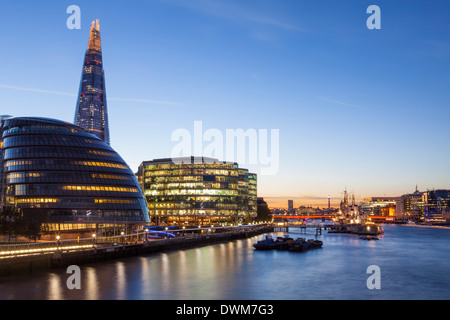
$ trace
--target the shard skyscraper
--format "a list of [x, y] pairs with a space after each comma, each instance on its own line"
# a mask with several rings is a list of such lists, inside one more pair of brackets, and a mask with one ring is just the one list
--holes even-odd
[[110, 144], [108, 117], [105, 84], [105, 80], [103, 66], [99, 19], [96, 19], [91, 25], [88, 47], [85, 56], [77, 104], [74, 123], [79, 126], [87, 130], [109, 144]]

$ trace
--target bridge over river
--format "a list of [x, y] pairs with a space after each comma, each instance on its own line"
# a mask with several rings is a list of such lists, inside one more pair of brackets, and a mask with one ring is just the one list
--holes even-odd
[[327, 223], [305, 224], [295, 224], [283, 223], [285, 224], [279, 223], [281, 224], [276, 225], [274, 229], [275, 231], [280, 232], [288, 232], [295, 233], [297, 232], [306, 234], [307, 229], [311, 229], [315, 230], [315, 232], [316, 236], [320, 234], [321, 235], [322, 234], [322, 230], [326, 230], [331, 227], [335, 225], [334, 223]]

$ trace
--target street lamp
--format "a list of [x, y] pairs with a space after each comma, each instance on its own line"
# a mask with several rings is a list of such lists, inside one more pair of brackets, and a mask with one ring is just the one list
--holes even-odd
[[96, 234], [95, 233], [93, 234], [92, 235], [94, 245], [96, 242]]
[[59, 252], [60, 242], [60, 235], [57, 235], [56, 237], [57, 243], [57, 247]]
[[122, 231], [121, 233], [122, 237], [122, 244], [124, 248], [124, 234], [126, 234]]

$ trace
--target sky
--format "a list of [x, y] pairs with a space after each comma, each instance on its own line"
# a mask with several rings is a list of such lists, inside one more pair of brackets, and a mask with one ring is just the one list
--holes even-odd
[[[398, 0], [348, 0], [344, 1], [324, 0], [149, 0], [111, 1], [19, 0], [0, 2], [0, 115], [48, 117], [73, 122], [84, 54], [87, 46], [91, 22], [97, 17], [100, 21], [111, 139], [111, 144], [135, 172], [142, 161], [170, 157], [178, 142], [171, 140], [174, 132], [183, 128], [195, 138], [194, 122], [201, 121], [204, 134], [209, 128], [225, 135], [228, 130], [253, 130], [260, 142], [264, 130], [279, 133], [279, 138], [263, 144], [280, 158], [275, 173], [263, 174], [264, 160], [259, 152], [256, 163], [240, 162], [240, 166], [258, 173], [258, 196], [264, 197], [271, 207], [287, 207], [287, 199], [293, 199], [295, 207], [302, 205], [325, 206], [329, 194], [333, 205], [338, 205], [344, 190], [354, 193], [357, 199], [375, 196], [400, 196], [418, 189], [450, 188], [449, 112], [450, 90], [450, 1]], [[67, 7], [77, 4], [81, 11], [81, 29], [69, 29]], [[372, 16], [366, 10], [371, 4], [380, 7], [381, 29], [368, 29], [366, 22]], [[235, 161], [224, 152], [222, 160]]]

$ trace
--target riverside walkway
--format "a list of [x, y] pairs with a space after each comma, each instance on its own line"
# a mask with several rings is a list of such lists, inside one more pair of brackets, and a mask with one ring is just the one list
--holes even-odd
[[[222, 227], [211, 227], [201, 232], [192, 232], [182, 229], [170, 231], [178, 234], [175, 238], [148, 240], [147, 233], [127, 235], [123, 234], [119, 236], [95, 239], [68, 240], [51, 242], [7, 245], [0, 246], [0, 276], [7, 276], [18, 273], [30, 273], [39, 269], [63, 268], [75, 264], [92, 263], [132, 256], [156, 253], [166, 251], [184, 249], [250, 237], [261, 234], [274, 231], [273, 225], [259, 225], [228, 228]], [[138, 241], [140, 235], [143, 240]]]

